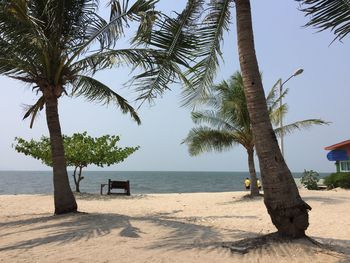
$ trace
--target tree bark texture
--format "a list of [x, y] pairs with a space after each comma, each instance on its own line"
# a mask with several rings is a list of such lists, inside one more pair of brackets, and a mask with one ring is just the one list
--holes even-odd
[[258, 196], [259, 194], [259, 190], [257, 184], [257, 180], [255, 167], [254, 160], [254, 149], [247, 149], [248, 157], [248, 164], [250, 176], [251, 180], [250, 178], [251, 183], [250, 186], [250, 190], [251, 196]]
[[295, 238], [304, 236], [307, 228], [309, 224], [308, 219], [308, 211], [312, 208], [301, 199], [294, 180], [291, 173], [284, 160], [279, 148], [278, 143], [269, 118], [266, 101], [255, 51], [252, 24], [250, 4], [250, 0], [236, 0], [237, 37], [238, 43], [240, 65], [243, 77], [244, 89], [256, 147], [257, 154], [259, 159], [262, 182], [264, 186], [264, 202], [273, 223], [278, 230], [279, 234]]
[[74, 196], [70, 187], [68, 177], [64, 152], [63, 140], [59, 121], [58, 108], [58, 100], [56, 95], [50, 89], [48, 92], [46, 89], [44, 93], [46, 101], [46, 116], [50, 137], [52, 155], [53, 171], [54, 198], [55, 210], [55, 214], [62, 214], [77, 211], [77, 204]]

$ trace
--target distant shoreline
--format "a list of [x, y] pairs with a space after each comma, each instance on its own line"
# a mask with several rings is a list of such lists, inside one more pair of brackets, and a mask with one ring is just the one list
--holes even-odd
[[[103, 169], [99, 170], [91, 170], [87, 169], [83, 171], [86, 172], [134, 172], [138, 173], [143, 172], [150, 172], [163, 173], [167, 172], [176, 173], [202, 173], [206, 172], [221, 173], [238, 173], [236, 172], [243, 173], [249, 173], [249, 171], [211, 171], [213, 170], [205, 171], [207, 170], [199, 171], [190, 171], [162, 170], [107, 170]], [[49, 169], [47, 170], [14, 170], [16, 169], [10, 170], [1, 170], [0, 168], [0, 173], [3, 172], [51, 172], [53, 171]], [[334, 171], [328, 172], [320, 171], [316, 171], [320, 174], [330, 174], [336, 172]], [[301, 174], [305, 171], [293, 171], [290, 173], [295, 174]], [[75, 170], [71, 169], [66, 170], [69, 172], [73, 172]], [[257, 171], [258, 175], [259, 174], [261, 172]]]
[[[167, 172], [155, 171], [150, 172], [144, 171], [98, 171], [94, 172], [90, 171], [83, 172], [84, 179], [80, 185], [81, 192], [94, 193], [99, 193], [101, 184], [107, 183], [109, 179], [123, 181], [130, 180], [131, 194], [180, 193], [216, 192], [245, 191], [244, 182], [245, 178], [250, 176], [248, 172], [183, 172], [165, 171]], [[53, 192], [52, 171], [0, 171], [0, 194], [50, 194]], [[294, 177], [298, 186], [300, 186], [299, 179], [302, 173], [293, 173]], [[70, 172], [69, 171], [69, 178], [72, 190], [76, 189]], [[320, 174], [320, 178], [329, 174]]]

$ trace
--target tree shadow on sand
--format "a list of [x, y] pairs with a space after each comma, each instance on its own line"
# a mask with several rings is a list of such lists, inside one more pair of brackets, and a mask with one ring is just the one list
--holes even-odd
[[[350, 256], [350, 240], [345, 240], [329, 238], [325, 238], [313, 236], [314, 237], [310, 237], [318, 243], [324, 245], [324, 246], [341, 253], [346, 254]], [[350, 263], [350, 258], [349, 261]]]
[[258, 251], [259, 254], [261, 250], [269, 251], [277, 255], [282, 255], [288, 258], [293, 258], [298, 250], [298, 254], [307, 255], [311, 257], [318, 253], [328, 254], [329, 255], [338, 258], [339, 262], [350, 262], [350, 252], [348, 248], [350, 241], [348, 240], [332, 240], [337, 241], [337, 245], [331, 244], [328, 239], [317, 238], [317, 240], [310, 237], [306, 237], [298, 239], [293, 239], [282, 237], [276, 233], [270, 233], [272, 234], [263, 235], [256, 237], [243, 239], [232, 242], [219, 242], [217, 246], [228, 249], [233, 253], [242, 254], [253, 253]]
[[[165, 228], [167, 235], [154, 240], [153, 244], [147, 243], [147, 248], [182, 249], [188, 249], [204, 242], [215, 242], [232, 237], [244, 238], [255, 234], [237, 230], [225, 230], [194, 223], [192, 217], [186, 218], [176, 217], [172, 216], [179, 211], [173, 211], [173, 213], [154, 214], [145, 216], [136, 216], [132, 217], [116, 214], [79, 213], [56, 216], [46, 214], [34, 215], [26, 215], [18, 220], [11, 221], [0, 224], [0, 239], [5, 240], [5, 236], [19, 236], [23, 233], [26, 233], [26, 238], [11, 244], [2, 243], [0, 247], [0, 252], [15, 249], [26, 249], [49, 244], [61, 245], [80, 240], [88, 240], [92, 238], [105, 236], [110, 234], [128, 238], [139, 238], [146, 234], [140, 229], [132, 225], [138, 222], [148, 223]], [[198, 217], [194, 222], [201, 221]], [[211, 216], [211, 220], [216, 219]], [[204, 217], [202, 220], [208, 220]]]
[[[340, 262], [345, 262], [350, 259], [349, 240], [332, 240], [315, 237], [316, 241], [310, 238], [294, 240], [281, 239], [274, 234], [262, 236], [257, 233], [235, 229], [217, 228], [209, 224], [208, 220], [230, 219], [226, 216], [208, 217], [180, 217], [176, 214], [182, 211], [176, 210], [170, 212], [140, 216], [126, 216], [118, 214], [80, 213], [57, 216], [51, 216], [47, 214], [33, 215], [26, 215], [18, 219], [0, 224], [0, 239], [4, 241], [0, 247], [0, 252], [19, 249], [28, 249], [49, 244], [62, 245], [72, 242], [110, 235], [133, 239], [146, 237], [155, 234], [136, 227], [145, 223], [164, 229], [164, 234], [154, 238], [142, 245], [144, 249], [183, 250], [196, 248], [200, 249], [228, 249], [232, 252], [243, 254], [253, 251], [270, 249], [283, 255], [292, 256], [295, 252], [290, 244], [298, 245], [303, 253], [307, 253], [311, 256], [319, 251], [323, 253], [341, 253]], [[25, 238], [13, 243], [5, 243], [6, 236], [19, 236], [26, 232]], [[223, 240], [231, 240], [224, 243]]]
[[230, 205], [241, 202], [248, 202], [263, 201], [263, 199], [264, 195], [260, 193], [258, 196], [252, 196], [249, 194], [243, 195], [245, 196], [237, 197], [233, 196], [232, 199], [234, 200], [226, 202], [216, 203], [218, 205]]
[[[51, 243], [59, 244], [63, 244], [67, 242], [72, 242], [83, 239], [87, 240], [95, 237], [109, 235], [113, 229], [119, 229], [121, 236], [131, 237], [134, 238], [139, 236], [140, 230], [132, 226], [128, 217], [116, 214], [95, 214], [75, 213], [73, 214], [54, 216], [41, 216], [34, 218], [23, 219], [0, 224], [0, 239], [10, 235], [18, 235], [23, 232], [30, 233], [33, 238], [21, 241], [11, 245], [0, 247], [0, 251], [15, 249], [26, 249]], [[9, 228], [13, 229], [15, 227], [14, 231], [3, 234]], [[37, 235], [36, 231], [44, 231], [45, 235], [41, 234]]]
[[322, 204], [333, 205], [340, 204], [346, 202], [348, 202], [347, 198], [343, 197], [342, 198], [330, 197], [313, 196], [309, 196], [307, 197], [303, 197], [303, 200], [306, 202], [312, 201], [313, 202], [321, 202]]

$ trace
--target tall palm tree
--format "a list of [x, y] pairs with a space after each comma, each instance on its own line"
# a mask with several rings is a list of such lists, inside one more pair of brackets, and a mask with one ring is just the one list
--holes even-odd
[[305, 26], [312, 26], [316, 28], [320, 31], [329, 30], [333, 31], [336, 36], [334, 40], [339, 39], [340, 41], [350, 33], [350, 2], [347, 0], [295, 0], [301, 3], [301, 9], [305, 14], [305, 15], [310, 17], [310, 21]]
[[268, 110], [255, 51], [251, 12], [250, 0], [236, 0], [236, 13], [237, 33], [238, 49], [240, 65], [242, 73], [245, 94], [254, 137], [257, 154], [259, 159], [261, 175], [264, 187], [264, 202], [271, 217], [272, 221], [277, 228], [280, 234], [292, 237], [300, 237], [305, 235], [305, 231], [309, 225], [308, 218], [308, 211], [312, 208], [301, 199], [297, 187], [290, 171], [280, 151], [277, 140], [270, 121]]
[[[248, 156], [248, 164], [251, 181], [251, 195], [255, 196], [259, 194], [257, 187], [257, 180], [254, 159], [254, 140], [246, 101], [244, 93], [243, 80], [240, 72], [236, 72], [231, 77], [229, 81], [223, 81], [212, 88], [212, 92], [209, 96], [203, 103], [206, 108], [206, 111], [197, 111], [192, 113], [192, 119], [196, 125], [207, 124], [207, 126], [200, 126], [192, 129], [184, 141], [189, 147], [189, 151], [191, 155], [197, 155], [203, 152], [210, 151], [219, 151], [228, 150], [236, 144], [240, 144], [246, 149]], [[280, 117], [287, 113], [287, 104], [280, 105], [280, 101], [288, 93], [287, 89], [282, 95], [278, 95], [277, 85], [273, 85], [266, 99], [270, 118], [272, 122], [276, 127], [279, 123]], [[288, 124], [282, 127], [275, 128], [275, 132], [280, 134], [283, 129], [283, 134], [290, 133], [298, 129], [307, 128], [313, 125], [328, 124], [321, 119], [308, 119]]]
[[136, 122], [140, 124], [140, 119], [132, 106], [122, 97], [110, 88], [93, 77], [94, 73], [103, 69], [121, 65], [129, 65], [142, 68], [147, 71], [151, 71], [164, 57], [161, 52], [147, 48], [115, 49], [113, 44], [123, 36], [123, 29], [128, 21], [148, 21], [155, 15], [154, 6], [155, 0], [136, 0], [132, 6], [128, 6], [129, 0], [122, 4], [117, 1], [111, 1], [112, 12], [109, 22], [97, 14], [98, 0], [1, 0], [0, 5], [0, 74], [22, 81], [32, 87], [39, 95], [38, 101], [30, 107], [24, 117], [32, 117], [31, 126], [38, 111], [45, 108], [47, 124], [50, 136], [53, 164], [53, 174], [55, 214], [59, 214], [77, 211], [77, 205], [69, 184], [66, 167], [60, 123], [58, 113], [58, 99], [65, 94], [73, 96], [82, 96], [91, 101], [101, 102], [105, 104], [112, 103], [121, 109], [123, 113], [129, 113]]
[[[273, 222], [280, 234], [295, 237], [304, 236], [308, 225], [308, 211], [312, 208], [302, 200], [290, 171], [284, 160], [279, 148], [277, 140], [270, 121], [264, 92], [255, 51], [250, 4], [250, 0], [188, 0], [186, 8], [176, 19], [170, 19], [159, 24], [164, 25], [155, 27], [147, 31], [149, 37], [143, 37], [144, 41], [151, 45], [165, 47], [172, 52], [184, 48], [188, 48], [186, 37], [190, 36], [190, 43], [195, 45], [195, 49], [186, 53], [187, 57], [179, 57], [195, 63], [184, 80], [184, 103], [189, 104], [206, 97], [209, 92], [219, 64], [219, 59], [222, 55], [221, 46], [224, 32], [229, 30], [229, 26], [232, 20], [231, 11], [235, 6], [236, 16], [239, 60], [243, 78], [244, 88], [257, 154], [259, 159], [261, 175], [264, 186], [264, 201]], [[147, 98], [151, 99], [162, 93], [164, 89], [151, 88], [147, 85], [139, 88], [142, 92], [142, 99]]]

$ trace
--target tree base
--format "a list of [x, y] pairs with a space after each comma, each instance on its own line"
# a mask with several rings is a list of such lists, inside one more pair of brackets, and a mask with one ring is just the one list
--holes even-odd
[[76, 213], [77, 211], [77, 205], [75, 201], [75, 200], [74, 201], [71, 205], [65, 205], [67, 206], [60, 205], [59, 207], [55, 207], [55, 211], [54, 214], [57, 215], [65, 214], [70, 213]]
[[[229, 249], [233, 253], [244, 254], [262, 249], [266, 250], [268, 246], [274, 247], [273, 251], [280, 250], [281, 254], [286, 252], [286, 250], [291, 250], [294, 248], [289, 245], [296, 244], [301, 244], [309, 249], [316, 249], [320, 248], [325, 250], [339, 252], [334, 248], [328, 245], [323, 244], [311, 238], [306, 236], [299, 239], [294, 239], [280, 236], [278, 232], [274, 232], [276, 233], [272, 233], [255, 237], [242, 239], [237, 241], [231, 242], [224, 242], [220, 244], [220, 248], [221, 247]], [[284, 244], [287, 246], [282, 250], [280, 246]]]
[[77, 211], [77, 207], [71, 207], [73, 208], [59, 209], [55, 209], [55, 211], [54, 215], [58, 215], [70, 213], [76, 213]]
[[311, 207], [303, 201], [301, 199], [301, 203], [292, 207], [287, 208], [283, 207], [272, 208], [267, 205], [266, 206], [271, 218], [273, 223], [276, 227], [278, 231], [279, 236], [283, 237], [294, 238], [298, 238], [305, 237], [305, 231], [309, 224], [308, 210], [311, 210]]

